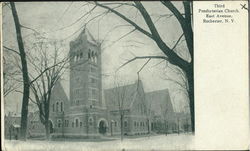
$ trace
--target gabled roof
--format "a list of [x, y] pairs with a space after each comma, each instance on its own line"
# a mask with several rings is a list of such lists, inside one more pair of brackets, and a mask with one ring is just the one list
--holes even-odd
[[112, 110], [119, 110], [119, 103], [118, 99], [121, 100], [120, 102], [124, 101], [123, 102], [123, 106], [122, 104], [123, 109], [130, 109], [138, 94], [139, 94], [138, 88], [138, 84], [136, 81], [135, 83], [127, 85], [119, 86], [112, 88], [104, 90], [104, 96], [106, 103], [106, 105], [107, 109]]
[[161, 90], [149, 92], [146, 93], [146, 101], [148, 105], [149, 108], [157, 115], [161, 115], [165, 114], [162, 112], [173, 113], [174, 113], [173, 107], [170, 96], [168, 89], [163, 89], [165, 90]]
[[[65, 92], [65, 90], [61, 83], [61, 79], [59, 79], [56, 83], [54, 87], [53, 86], [52, 95], [58, 96], [59, 94], [61, 98], [62, 97], [65, 98], [66, 101], [69, 101], [69, 97], [68, 96]], [[58, 94], [55, 94], [56, 93]]]

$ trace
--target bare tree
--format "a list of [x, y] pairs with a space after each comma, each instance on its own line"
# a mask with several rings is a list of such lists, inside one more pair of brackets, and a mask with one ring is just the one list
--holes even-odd
[[24, 140], [26, 140], [27, 122], [28, 111], [29, 97], [30, 92], [29, 85], [29, 81], [28, 68], [27, 64], [26, 55], [23, 42], [21, 28], [21, 23], [20, 25], [18, 14], [14, 2], [10, 2], [12, 13], [15, 25], [16, 31], [17, 41], [18, 43], [19, 53], [21, 60], [22, 69], [23, 87], [23, 97], [22, 101], [21, 120], [21, 125], [20, 138]]
[[[37, 36], [30, 41], [36, 41], [38, 42], [27, 43], [25, 47], [26, 47], [27, 53], [26, 51], [27, 64], [30, 70], [29, 74], [28, 74], [30, 78], [29, 83], [30, 88], [33, 93], [34, 97], [29, 96], [29, 99], [31, 102], [36, 104], [39, 110], [39, 114], [41, 123], [44, 124], [46, 131], [46, 137], [49, 138], [49, 114], [51, 93], [54, 86], [63, 73], [68, 69], [69, 56], [59, 56], [64, 53], [61, 52], [62, 44], [56, 41], [52, 41], [48, 42], [48, 40], [43, 38], [36, 34], [32, 34]], [[22, 81], [18, 75], [21, 71], [20, 60], [19, 58], [13, 55], [6, 55], [16, 63], [12, 65], [12, 69], [18, 69], [14, 72], [18, 74], [14, 76], [10, 70], [5, 70], [6, 75], [11, 75], [12, 80], [18, 85], [22, 85]], [[24, 94], [24, 92], [15, 89], [11, 87], [15, 92], [19, 92]], [[15, 50], [4, 46], [4, 48], [15, 52]], [[9, 78], [5, 77], [7, 83]], [[5, 68], [9, 67], [6, 64]]]
[[126, 113], [125, 102], [126, 100], [127, 102], [131, 94], [129, 94], [129, 91], [125, 84], [127, 84], [127, 83], [122, 81], [119, 77], [119, 80], [116, 74], [114, 77], [114, 86], [111, 90], [112, 92], [108, 95], [112, 95], [110, 97], [112, 104], [113, 108], [114, 106], [114, 111], [118, 112], [120, 119], [120, 124], [121, 136], [121, 140], [123, 140], [124, 134], [124, 117]]
[[[7, 51], [4, 51], [5, 55], [3, 57], [3, 89], [4, 97], [5, 97], [9, 94], [16, 90], [21, 86], [20, 82], [17, 82], [16, 79], [20, 79], [21, 73], [19, 72], [21, 72], [16, 66], [13, 62], [14, 62], [13, 56]], [[14, 57], [19, 57], [19, 55]], [[5, 50], [5, 48], [3, 49]], [[9, 55], [6, 55], [7, 54]]]
[[40, 41], [33, 44], [32, 50], [35, 54], [31, 56], [28, 57], [34, 62], [30, 62], [31, 66], [31, 68], [35, 71], [29, 76], [33, 78], [30, 82], [30, 86], [35, 98], [35, 103], [37, 106], [39, 110], [39, 115], [41, 123], [45, 126], [46, 134], [46, 138], [49, 139], [50, 135], [49, 119], [50, 111], [50, 102], [53, 88], [67, 68], [66, 67], [68, 63], [69, 58], [68, 57], [62, 58], [59, 57], [61, 46], [56, 42], [50, 42]]

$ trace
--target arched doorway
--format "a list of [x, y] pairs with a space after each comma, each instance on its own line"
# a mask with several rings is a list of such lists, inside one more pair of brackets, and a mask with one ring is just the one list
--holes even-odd
[[99, 123], [99, 127], [98, 125], [99, 129], [99, 133], [104, 134], [107, 132], [107, 125], [105, 121], [103, 120], [102, 119]]
[[53, 125], [52, 121], [50, 119], [49, 122], [49, 132], [52, 133], [54, 132]]

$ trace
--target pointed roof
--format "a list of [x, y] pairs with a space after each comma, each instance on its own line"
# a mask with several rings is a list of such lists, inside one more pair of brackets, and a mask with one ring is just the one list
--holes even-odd
[[53, 93], [56, 97], [56, 95], [60, 95], [60, 97], [62, 97], [66, 99], [66, 101], [69, 101], [69, 97], [65, 91], [65, 90], [61, 83], [63, 81], [60, 79], [58, 79], [57, 83], [56, 81], [54, 88], [53, 86], [52, 95]]
[[59, 79], [61, 80], [57, 82], [59, 82], [59, 87], [63, 87], [62, 88], [64, 92], [63, 93], [65, 94], [68, 99], [66, 100], [69, 100], [70, 96], [70, 83], [69, 79]]
[[86, 27], [83, 27], [83, 29], [80, 34], [79, 34], [75, 40], [72, 41], [77, 41], [84, 38], [85, 36], [86, 38], [86, 40], [90, 43], [94, 45], [98, 45], [98, 42]]
[[150, 92], [147, 92], [145, 96], [146, 96], [146, 101], [150, 109], [157, 115], [161, 115], [165, 114], [162, 112], [173, 113], [174, 113], [174, 111], [170, 96], [168, 88], [163, 90], [159, 90]]
[[121, 101], [123, 101], [123, 109], [130, 109], [132, 105], [135, 100], [137, 95], [139, 94], [138, 87], [140, 87], [143, 85], [139, 84], [138, 86], [138, 82], [135, 82], [135, 83], [127, 85], [119, 86], [112, 88], [111, 88], [104, 90], [104, 96], [106, 103], [107, 108], [110, 110], [118, 110], [119, 108], [119, 100], [118, 102], [117, 98], [120, 98]]

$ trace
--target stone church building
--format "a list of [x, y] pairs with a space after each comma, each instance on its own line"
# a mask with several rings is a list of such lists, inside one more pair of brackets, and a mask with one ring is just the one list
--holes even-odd
[[124, 135], [143, 134], [149, 132], [148, 121], [149, 123], [146, 113], [146, 106], [142, 97], [144, 93], [142, 83], [138, 84], [136, 83], [117, 88], [108, 89], [103, 91], [102, 87], [101, 50], [100, 45], [87, 30], [84, 29], [81, 33], [75, 40], [70, 42], [70, 49], [69, 53], [70, 59], [69, 98], [67, 96], [59, 80], [53, 89], [51, 100], [50, 117], [51, 132], [53, 136], [84, 137], [97, 137], [101, 135], [115, 135], [120, 134], [121, 129], [120, 114], [119, 106], [116, 106], [117, 100], [114, 99], [118, 93], [113, 93], [114, 90], [126, 90], [126, 97], [122, 100], [124, 103], [122, 111], [124, 114], [123, 126], [124, 126]]
[[[85, 28], [76, 39], [70, 42], [70, 48], [69, 52], [70, 60], [70, 74], [68, 88], [69, 86], [69, 94], [67, 95], [66, 91], [63, 87], [61, 81], [58, 81], [53, 89], [51, 98], [50, 113], [50, 131], [52, 137], [99, 137], [103, 135], [109, 136], [116, 135], [120, 135], [121, 129], [121, 125], [123, 123], [124, 135], [137, 135], [149, 133], [152, 129], [151, 117], [147, 104], [146, 95], [143, 88], [143, 84], [140, 80], [132, 84], [112, 88], [103, 90], [102, 87], [102, 68], [101, 49], [100, 45]], [[33, 124], [37, 122], [31, 120], [29, 123], [29, 135], [36, 134], [37, 130]], [[169, 96], [167, 101], [171, 102]], [[123, 119], [121, 124], [121, 113]]]

